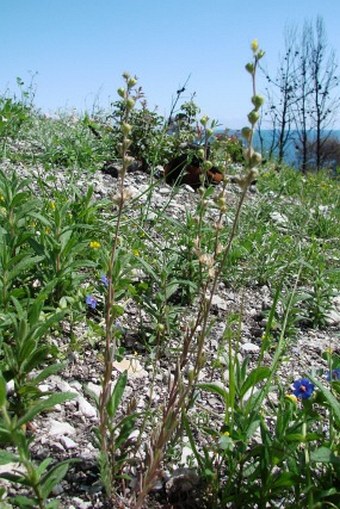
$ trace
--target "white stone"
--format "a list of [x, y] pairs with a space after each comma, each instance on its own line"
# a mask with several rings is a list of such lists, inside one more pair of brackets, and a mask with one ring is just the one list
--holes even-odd
[[212, 299], [212, 305], [215, 306], [224, 311], [227, 311], [228, 307], [228, 305], [226, 301], [222, 298], [217, 295], [214, 295]]
[[76, 448], [77, 447], [77, 443], [75, 442], [70, 438], [66, 436], [63, 436], [60, 440], [61, 443], [67, 450]]
[[[181, 455], [180, 464], [184, 465], [188, 465], [188, 459], [194, 459], [194, 455], [192, 450], [190, 447], [186, 446], [184, 446], [182, 450]], [[197, 463], [195, 460], [195, 464]]]
[[49, 431], [49, 435], [56, 436], [70, 435], [74, 435], [76, 432], [75, 428], [66, 422], [61, 422], [57, 421], [53, 420], [55, 421], [51, 421], [51, 425]]
[[338, 295], [333, 298], [333, 304], [334, 308], [340, 312], [340, 295]]
[[93, 394], [99, 398], [101, 391], [101, 385], [96, 384], [92, 382], [89, 382], [87, 385], [88, 390], [93, 393]]
[[334, 309], [333, 309], [329, 311], [326, 316], [326, 323], [331, 326], [340, 324], [340, 312], [339, 312]]
[[40, 384], [38, 387], [41, 392], [45, 393], [51, 390], [51, 387], [47, 384]]
[[281, 225], [285, 225], [288, 223], [288, 219], [287, 216], [276, 211], [274, 211], [270, 216], [272, 220], [273, 221], [278, 224]]
[[248, 342], [249, 343], [244, 343], [244, 344], [240, 346], [240, 351], [241, 349], [242, 353], [257, 353], [260, 351], [260, 347], [258, 345]]
[[74, 497], [73, 496], [72, 501], [77, 509], [91, 509], [92, 503], [93, 502], [88, 502], [84, 501], [78, 497]]
[[79, 410], [85, 417], [92, 418], [97, 416], [97, 410], [82, 396], [78, 396], [77, 401], [79, 406]]

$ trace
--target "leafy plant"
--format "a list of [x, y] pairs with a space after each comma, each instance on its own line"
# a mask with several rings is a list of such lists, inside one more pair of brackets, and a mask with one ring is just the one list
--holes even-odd
[[15, 448], [16, 452], [12, 452], [5, 450], [0, 450], [0, 464], [12, 466], [8, 471], [1, 471], [0, 478], [32, 489], [33, 496], [19, 495], [11, 497], [10, 501], [20, 508], [37, 507], [41, 509], [50, 509], [58, 507], [58, 501], [49, 499], [53, 489], [65, 476], [70, 465], [75, 460], [69, 459], [50, 466], [53, 460], [47, 457], [39, 466], [32, 460], [29, 447], [31, 440], [25, 436], [25, 426], [36, 416], [45, 411], [74, 397], [73, 393], [65, 393], [55, 394], [34, 404], [30, 409], [21, 416], [13, 415], [8, 410], [8, 405], [6, 397], [6, 382], [0, 371], [0, 442], [1, 446], [10, 445]]

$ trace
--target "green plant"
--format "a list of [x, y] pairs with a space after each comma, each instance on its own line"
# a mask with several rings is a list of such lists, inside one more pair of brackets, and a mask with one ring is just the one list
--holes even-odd
[[2, 447], [10, 445], [15, 448], [15, 452], [6, 450], [0, 450], [0, 465], [9, 465], [9, 470], [0, 472], [0, 478], [31, 489], [33, 496], [21, 495], [10, 497], [9, 501], [13, 503], [20, 508], [36, 507], [40, 509], [50, 509], [58, 507], [58, 501], [49, 499], [53, 489], [65, 476], [71, 463], [75, 461], [71, 459], [63, 461], [51, 466], [52, 458], [47, 458], [38, 465], [32, 460], [30, 452], [30, 440], [25, 433], [25, 427], [39, 414], [74, 397], [73, 393], [65, 393], [55, 394], [37, 402], [26, 411], [23, 415], [19, 416], [9, 411], [6, 395], [6, 382], [0, 370], [0, 443]]
[[104, 362], [104, 371], [102, 383], [102, 390], [98, 401], [99, 423], [97, 435], [99, 440], [100, 454], [99, 468], [102, 481], [108, 497], [114, 497], [113, 484], [113, 479], [124, 467], [124, 460], [119, 460], [116, 455], [117, 445], [117, 429], [119, 429], [120, 442], [118, 447], [123, 448], [135, 419], [132, 412], [133, 404], [131, 404], [127, 419], [122, 421], [117, 426], [112, 422], [123, 394], [126, 381], [125, 375], [118, 380], [114, 391], [111, 390], [112, 382], [113, 365], [117, 352], [117, 337], [114, 325], [117, 317], [121, 311], [118, 301], [122, 297], [120, 284], [123, 279], [122, 275], [125, 269], [124, 262], [119, 245], [119, 238], [125, 205], [130, 196], [124, 186], [125, 177], [131, 158], [127, 153], [131, 143], [129, 136], [132, 128], [129, 122], [131, 112], [135, 104], [135, 100], [131, 95], [131, 91], [136, 84], [136, 79], [124, 72], [125, 88], [121, 88], [117, 91], [123, 100], [124, 108], [122, 112], [119, 148], [122, 159], [122, 166], [119, 176], [118, 194], [114, 197], [114, 201], [117, 206], [117, 213], [109, 253], [104, 271], [107, 285], [104, 310], [105, 324], [104, 337], [105, 341]]
[[[292, 395], [284, 391], [274, 376], [286, 348], [285, 327], [288, 323], [289, 309], [288, 309], [274, 358], [270, 367], [261, 365], [264, 349], [261, 353], [257, 366], [249, 371], [247, 358], [240, 362], [233, 340], [235, 334], [231, 320], [225, 334], [228, 362], [228, 378], [226, 387], [216, 383], [201, 383], [199, 389], [218, 395], [222, 399], [224, 406], [224, 419], [222, 428], [218, 430], [208, 425], [200, 429], [208, 436], [207, 444], [213, 440], [213, 445], [206, 445], [201, 449], [196, 444], [189, 420], [185, 417], [185, 428], [204, 483], [209, 507], [266, 507], [270, 504], [284, 503], [285, 507], [304, 508], [322, 507], [323, 502], [332, 507], [339, 493], [332, 487], [339, 472], [340, 464], [337, 455], [339, 448], [339, 405], [332, 393], [313, 375], [294, 382], [295, 391]], [[315, 407], [323, 407], [329, 410], [328, 426], [330, 431], [329, 439], [319, 427], [319, 411]], [[272, 393], [277, 392], [278, 399], [276, 403], [272, 403]], [[267, 349], [270, 345], [266, 340], [262, 348]], [[312, 396], [315, 386], [320, 390]], [[321, 472], [315, 467], [321, 463]]]

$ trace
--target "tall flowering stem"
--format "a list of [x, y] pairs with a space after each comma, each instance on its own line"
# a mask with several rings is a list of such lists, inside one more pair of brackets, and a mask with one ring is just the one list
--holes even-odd
[[[256, 72], [259, 60], [266, 54], [260, 49], [256, 40], [254, 40], [251, 45], [253, 56], [252, 62], [246, 64], [246, 70], [251, 74], [252, 80], [252, 96], [251, 101], [254, 107], [248, 115], [250, 126], [242, 128], [242, 133], [247, 142], [247, 147], [244, 153], [245, 163], [245, 174], [239, 178], [238, 183], [241, 189], [241, 193], [228, 241], [225, 246], [219, 246], [219, 228], [217, 228], [215, 246], [214, 259], [216, 260], [218, 255], [218, 251], [221, 251], [221, 257], [219, 262], [212, 274], [212, 278], [207, 281], [203, 294], [208, 295], [208, 299], [202, 300], [200, 309], [194, 326], [190, 331], [187, 340], [187, 351], [199, 324], [201, 328], [198, 338], [198, 342], [196, 354], [196, 359], [192, 376], [192, 388], [195, 385], [201, 368], [204, 363], [204, 356], [203, 351], [208, 323], [209, 311], [211, 307], [213, 297], [216, 291], [220, 277], [227, 260], [234, 239], [236, 235], [241, 212], [247, 192], [251, 184], [258, 175], [257, 167], [261, 162], [262, 158], [260, 153], [256, 152], [253, 147], [253, 136], [255, 127], [260, 115], [259, 111], [264, 101], [263, 97], [257, 94], [256, 89]], [[220, 216], [217, 224], [222, 222], [222, 217], [226, 210], [224, 193], [224, 189], [216, 202], [220, 210]], [[186, 363], [182, 361], [182, 369]]]
[[[202, 287], [201, 297], [197, 314], [193, 322], [188, 327], [183, 339], [182, 349], [173, 381], [170, 386], [167, 404], [164, 406], [162, 422], [159, 428], [155, 430], [154, 435], [147, 450], [146, 461], [146, 469], [140, 476], [137, 499], [133, 509], [141, 509], [159, 471], [166, 446], [180, 428], [181, 418], [190, 408], [200, 371], [205, 364], [204, 346], [209, 324], [209, 313], [212, 303], [212, 299], [217, 287], [222, 272], [227, 260], [233, 240], [236, 234], [241, 211], [248, 189], [257, 174], [256, 168], [261, 161], [261, 155], [255, 152], [252, 145], [254, 127], [259, 117], [258, 112], [263, 101], [261, 97], [257, 95], [255, 86], [256, 68], [259, 60], [265, 53], [252, 43], [252, 48], [254, 55], [253, 63], [246, 65], [248, 71], [252, 70], [253, 95], [252, 100], [254, 108], [247, 117], [252, 127], [245, 128], [244, 131], [247, 135], [248, 146], [245, 155], [246, 162], [245, 175], [240, 178], [239, 185], [242, 191], [228, 241], [225, 246], [220, 246], [219, 235], [222, 218], [226, 211], [226, 206], [224, 193], [225, 186], [217, 201], [220, 211], [220, 215], [216, 229], [216, 236], [213, 254], [203, 252], [199, 236], [196, 240], [195, 251], [202, 269], [208, 271], [208, 276]], [[201, 189], [201, 206], [198, 219], [198, 226], [199, 232], [203, 222], [203, 216], [206, 209], [204, 189]], [[212, 164], [207, 159], [207, 142], [200, 155], [204, 159], [203, 168], [209, 170]], [[205, 131], [205, 140], [207, 141], [210, 135], [207, 117], [203, 117], [201, 123]], [[182, 376], [191, 359], [192, 367], [188, 373], [188, 378], [186, 384]]]
[[119, 240], [119, 233], [124, 205], [128, 198], [128, 193], [124, 186], [124, 182], [128, 167], [131, 161], [128, 151], [131, 144], [129, 137], [132, 128], [128, 121], [132, 110], [136, 102], [131, 95], [131, 91], [137, 82], [136, 78], [132, 77], [128, 73], [124, 73], [125, 87], [119, 88], [118, 93], [122, 99], [123, 103], [123, 111], [121, 123], [121, 142], [118, 146], [122, 160], [122, 167], [119, 173], [118, 191], [113, 200], [118, 209], [107, 271], [107, 290], [105, 302], [105, 338], [104, 371], [102, 389], [99, 400], [99, 429], [101, 441], [101, 450], [105, 455], [108, 450], [108, 439], [107, 435], [108, 425], [108, 417], [107, 407], [111, 394], [112, 385], [111, 381], [114, 361], [117, 346], [115, 337], [113, 333], [113, 326], [116, 317], [113, 308], [115, 300], [115, 283], [113, 280], [114, 265], [116, 257]]

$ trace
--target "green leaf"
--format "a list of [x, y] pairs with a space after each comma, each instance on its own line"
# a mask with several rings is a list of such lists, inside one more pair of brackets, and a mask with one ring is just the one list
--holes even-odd
[[58, 404], [61, 404], [76, 397], [77, 395], [73, 393], [67, 392], [62, 393], [58, 393], [54, 394], [48, 398], [40, 401], [28, 410], [25, 415], [18, 420], [17, 424], [17, 428], [20, 428], [24, 424], [31, 421], [37, 415], [44, 411], [48, 410]]
[[137, 414], [131, 414], [124, 417], [115, 428], [115, 431], [119, 429], [119, 433], [115, 440], [115, 448], [119, 449], [126, 442], [134, 428], [135, 428], [135, 423], [137, 418]]
[[204, 470], [204, 460], [203, 458], [198, 451], [193, 434], [191, 430], [189, 421], [186, 414], [184, 412], [182, 418], [182, 419], [187, 435], [189, 439], [190, 445], [197, 462], [201, 469], [202, 470]]
[[47, 469], [53, 460], [52, 458], [46, 458], [46, 459], [42, 461], [36, 469], [36, 471], [37, 477], [41, 478], [43, 474]]
[[312, 461], [316, 462], [330, 464], [328, 463], [340, 465], [340, 458], [336, 456], [332, 450], [326, 447], [322, 446], [317, 449], [311, 452], [310, 456], [311, 460]]
[[271, 371], [269, 367], [261, 367], [261, 366], [256, 368], [251, 372], [242, 385], [240, 391], [240, 396], [241, 398], [246, 394], [248, 390], [257, 385], [260, 381], [264, 380], [269, 377]]
[[34, 331], [34, 335], [35, 339], [38, 339], [42, 337], [50, 328], [55, 322], [58, 322], [62, 320], [62, 319], [65, 315], [65, 311], [60, 311], [55, 313], [43, 322], [38, 324], [37, 325]]
[[23, 368], [26, 373], [30, 373], [34, 369], [39, 367], [46, 359], [51, 350], [50, 346], [41, 346], [36, 350], [32, 352], [28, 351], [28, 355], [26, 357], [22, 355], [21, 351], [20, 360], [22, 360], [22, 365], [21, 369], [23, 372]]
[[72, 460], [65, 460], [50, 469], [48, 473], [41, 479], [40, 483], [42, 496], [46, 499], [49, 495], [53, 489], [65, 476]]
[[6, 402], [6, 382], [1, 372], [0, 373], [0, 408], [4, 406]]
[[168, 300], [174, 294], [175, 294], [179, 287], [179, 286], [178, 282], [172, 282], [166, 286], [165, 293], [165, 300]]
[[127, 381], [127, 371], [124, 371], [119, 377], [112, 392], [112, 394], [107, 404], [107, 410], [108, 414], [112, 419], [115, 415], [118, 407], [122, 399], [125, 388]]
[[45, 505], [46, 509], [58, 509], [59, 507], [59, 501], [57, 500], [52, 500], [50, 501]]
[[17, 456], [13, 453], [6, 451], [4, 451], [0, 450], [0, 465], [4, 465], [10, 463], [17, 463], [19, 460]]
[[288, 488], [294, 485], [295, 483], [294, 475], [290, 472], [284, 472], [280, 474], [279, 474], [277, 478], [272, 479], [271, 486], [272, 490], [284, 488]]
[[48, 377], [55, 374], [59, 372], [65, 368], [67, 364], [66, 362], [63, 363], [53, 364], [44, 369], [36, 376], [32, 379], [29, 381], [35, 385], [36, 385], [40, 383]]
[[261, 422], [259, 419], [255, 419], [250, 422], [248, 427], [246, 431], [246, 437], [247, 441], [250, 440], [250, 439], [256, 431], [259, 426], [260, 426]]
[[339, 402], [329, 390], [325, 387], [323, 385], [320, 381], [313, 376], [309, 374], [308, 373], [308, 378], [316, 385], [321, 392], [326, 400], [327, 400], [333, 412], [333, 414], [338, 426], [340, 426], [340, 404]]
[[20, 495], [13, 497], [12, 501], [16, 504], [16, 506], [23, 509], [28, 508], [35, 508], [39, 507], [39, 503], [37, 499], [35, 498], [29, 498], [25, 496], [21, 495]]
[[17, 264], [16, 264], [15, 268], [10, 271], [8, 276], [10, 280], [14, 279], [15, 278], [21, 273], [26, 270], [30, 267], [38, 264], [43, 258], [43, 256], [36, 256], [34, 257], [25, 257], [22, 261]]
[[201, 383], [203, 384], [198, 384], [198, 388], [208, 392], [210, 392], [218, 395], [221, 396], [226, 405], [228, 404], [228, 395], [229, 397], [228, 391], [223, 388], [219, 385], [212, 383]]

